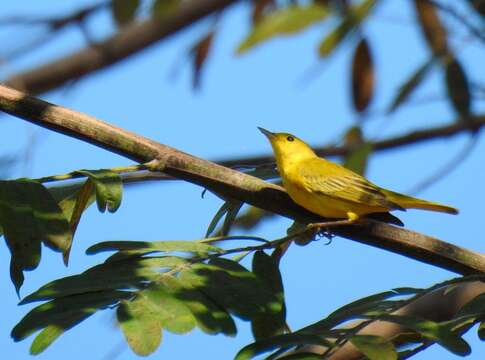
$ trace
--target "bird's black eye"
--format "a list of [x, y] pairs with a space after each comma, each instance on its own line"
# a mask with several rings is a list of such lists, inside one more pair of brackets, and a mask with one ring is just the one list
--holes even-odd
[[289, 136], [285, 139], [287, 139], [287, 141], [292, 142], [295, 140], [293, 136]]

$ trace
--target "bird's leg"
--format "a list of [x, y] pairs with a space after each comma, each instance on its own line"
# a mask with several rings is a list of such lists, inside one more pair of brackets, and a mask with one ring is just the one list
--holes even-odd
[[326, 228], [327, 229], [332, 227], [350, 225], [354, 224], [359, 221], [359, 216], [356, 214], [352, 212], [347, 212], [347, 219], [343, 220], [329, 221], [327, 222], [313, 223], [308, 224], [307, 227], [309, 229], [315, 229], [318, 231], [322, 229], [322, 228]]

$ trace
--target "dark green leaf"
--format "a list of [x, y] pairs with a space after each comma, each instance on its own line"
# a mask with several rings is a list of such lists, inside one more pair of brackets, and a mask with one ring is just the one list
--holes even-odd
[[42, 330], [34, 339], [31, 345], [30, 350], [31, 355], [37, 355], [44, 351], [48, 347], [67, 330], [89, 317], [93, 313], [86, 313], [80, 312], [78, 313], [74, 313], [62, 320], [57, 322], [55, 325], [49, 325]]
[[277, 36], [294, 34], [325, 19], [329, 14], [328, 7], [313, 3], [305, 6], [292, 5], [286, 8], [274, 11], [267, 15], [263, 19], [253, 26], [251, 33], [242, 41], [237, 50], [237, 54], [241, 54], [261, 43]]
[[123, 26], [131, 22], [135, 19], [136, 13], [140, 5], [140, 0], [112, 0], [111, 5], [112, 15], [114, 19], [118, 26]]
[[104, 290], [131, 289], [141, 286], [148, 281], [152, 281], [159, 278], [161, 270], [166, 270], [183, 264], [186, 260], [176, 257], [157, 257], [151, 258], [134, 258], [123, 261], [106, 263], [98, 265], [78, 275], [70, 276], [53, 281], [43, 286], [39, 289], [22, 300], [21, 305], [35, 301], [46, 300], [91, 292], [95, 292]]
[[75, 172], [88, 177], [93, 181], [96, 191], [96, 199], [99, 211], [104, 212], [107, 208], [109, 212], [115, 212], [120, 206], [122, 198], [123, 185], [120, 175], [110, 170], [101, 169], [99, 170], [79, 170]]
[[182, 271], [180, 275], [180, 280], [184, 283], [190, 284], [194, 288], [202, 292], [225, 309], [244, 319], [253, 319], [266, 311], [278, 312], [281, 311], [281, 305], [271, 292], [267, 289], [257, 277], [239, 264], [235, 262], [225, 259], [216, 259], [207, 264], [199, 263], [192, 265], [190, 269]]
[[215, 253], [221, 253], [223, 250], [215, 246], [195, 241], [156, 241], [152, 242], [136, 241], [106, 241], [94, 245], [88, 248], [85, 252], [89, 255], [107, 251], [135, 251], [158, 252], [191, 252], [200, 254]]
[[414, 90], [418, 88], [418, 87], [429, 73], [436, 61], [435, 57], [431, 57], [431, 58], [427, 60], [421, 65], [416, 70], [400, 87], [389, 108], [388, 113], [394, 112], [399, 106], [405, 102]]
[[162, 335], [162, 327], [158, 315], [157, 310], [150, 301], [143, 297], [138, 297], [132, 301], [123, 301], [117, 309], [117, 319], [121, 329], [131, 349], [138, 355], [145, 356], [154, 352], [160, 346]]
[[473, 299], [464, 305], [455, 316], [457, 318], [463, 316], [469, 316], [471, 315], [477, 317], [481, 317], [485, 316], [485, 293], [482, 293], [473, 298]]
[[291, 333], [277, 336], [267, 339], [255, 342], [244, 347], [239, 351], [234, 360], [245, 360], [253, 358], [257, 355], [283, 347], [293, 347], [299, 345], [321, 345], [329, 347], [332, 347], [332, 343], [321, 336], [310, 334]]
[[23, 280], [22, 271], [35, 269], [40, 261], [41, 241], [54, 250], [61, 251], [66, 255], [69, 251], [72, 238], [69, 224], [62, 211], [50, 194], [40, 183], [28, 180], [17, 180], [13, 181], [0, 181], [0, 221], [2, 225], [7, 243], [12, 254], [11, 265], [11, 276], [18, 292]]
[[243, 202], [239, 201], [231, 201], [230, 207], [229, 207], [227, 212], [220, 232], [220, 236], [224, 236], [228, 235], [237, 215], [243, 204]]
[[356, 335], [349, 339], [352, 344], [370, 360], [397, 360], [398, 356], [396, 351], [392, 343], [384, 338], [379, 336], [367, 335]]
[[364, 38], [362, 38], [357, 46], [353, 57], [352, 68], [352, 96], [354, 107], [358, 112], [363, 112], [368, 106], [372, 98], [374, 90], [374, 67], [371, 50], [369, 46], [368, 41]]
[[27, 337], [36, 331], [44, 328], [50, 325], [58, 325], [62, 327], [66, 322], [68, 323], [76, 319], [80, 319], [82, 314], [89, 316], [95, 312], [121, 300], [131, 297], [132, 293], [121, 291], [102, 291], [104, 292], [91, 293], [57, 299], [51, 301], [38, 306], [31, 310], [13, 329], [11, 335], [15, 341], [20, 341]]
[[336, 47], [341, 44], [341, 43], [368, 15], [375, 4], [375, 0], [363, 0], [360, 4], [353, 7], [349, 7], [345, 16], [335, 29], [330, 32], [322, 41], [319, 46], [319, 50], [318, 50], [320, 57], [326, 57], [331, 54]]
[[445, 73], [446, 77], [446, 86], [448, 94], [448, 97], [453, 107], [459, 115], [466, 119], [470, 115], [471, 99], [469, 85], [467, 77], [463, 67], [457, 59], [455, 58], [446, 63]]
[[229, 210], [231, 205], [231, 201], [225, 201], [223, 204], [216, 213], [210, 223], [206, 232], [206, 233], [205, 237], [209, 237], [215, 230], [218, 224], [223, 217]]
[[284, 292], [282, 280], [277, 261], [262, 251], [259, 251], [254, 254], [252, 266], [252, 271], [274, 295], [279, 302], [281, 307], [281, 311], [275, 312], [270, 310], [262, 314], [253, 320], [251, 324], [253, 334], [256, 340], [266, 338], [284, 333], [286, 328], [286, 308], [284, 300]]

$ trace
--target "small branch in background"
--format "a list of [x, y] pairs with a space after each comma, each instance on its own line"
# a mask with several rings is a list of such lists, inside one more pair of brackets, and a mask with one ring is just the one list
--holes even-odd
[[219, 11], [237, 2], [237, 0], [192, 0], [183, 2], [173, 14], [162, 21], [153, 17], [141, 22], [132, 23], [105, 40], [97, 43], [96, 46], [89, 46], [76, 52], [30, 70], [12, 76], [4, 82], [13, 87], [32, 94], [39, 94], [62, 86], [71, 81], [101, 70], [121, 61], [197, 22], [207, 16]]
[[[469, 121], [454, 120], [450, 125], [442, 126], [415, 131], [402, 135], [378, 141], [372, 142], [372, 148], [374, 152], [390, 150], [431, 140], [439, 140], [456, 135], [471, 131], [478, 131], [485, 127], [485, 115], [470, 116]], [[272, 155], [262, 155], [257, 156], [217, 161], [218, 164], [229, 167], [233, 167], [245, 165], [257, 166], [261, 165], [274, 163], [274, 159]], [[336, 156], [346, 156], [352, 149], [342, 146], [331, 146], [329, 147], [314, 147], [314, 149], [319, 156], [329, 157]]]
[[[67, 15], [50, 17], [31, 17], [23, 16], [11, 17], [0, 19], [0, 26], [9, 26], [20, 25], [32, 27], [32, 30], [36, 32], [36, 38], [29, 42], [21, 43], [17, 43], [17, 48], [2, 56], [2, 60], [10, 61], [17, 57], [23, 56], [39, 47], [43, 46], [49, 41], [55, 38], [62, 30], [71, 25], [79, 25], [84, 35], [85, 33], [85, 22], [88, 17], [110, 5], [111, 1], [104, 1], [77, 10]], [[44, 26], [47, 32], [40, 34], [36, 26]], [[90, 43], [89, 38], [85, 36], [88, 43]]]
[[468, 17], [459, 13], [456, 9], [452, 7], [447, 4], [444, 4], [438, 1], [432, 0], [425, 0], [430, 3], [442, 12], [446, 13], [454, 18], [460, 23], [465, 26], [474, 37], [485, 43], [485, 29], [480, 29], [475, 26], [469, 22]]
[[475, 147], [479, 140], [478, 136], [473, 135], [469, 140], [463, 149], [460, 150], [457, 154], [430, 176], [421, 181], [412, 187], [407, 193], [412, 194], [417, 194], [425, 190], [434, 184], [443, 179], [450, 174], [462, 164], [471, 153]]

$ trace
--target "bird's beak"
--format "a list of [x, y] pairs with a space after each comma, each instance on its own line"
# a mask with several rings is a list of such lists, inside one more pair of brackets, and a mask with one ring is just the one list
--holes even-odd
[[271, 139], [275, 137], [275, 133], [272, 132], [265, 129], [261, 127], [258, 127], [259, 130], [269, 139]]

